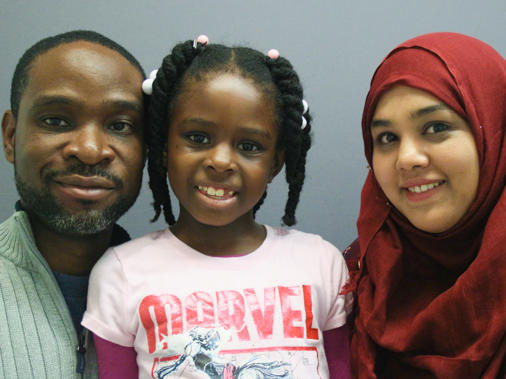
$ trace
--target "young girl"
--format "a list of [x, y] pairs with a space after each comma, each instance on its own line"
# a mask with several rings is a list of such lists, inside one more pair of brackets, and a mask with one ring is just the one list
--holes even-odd
[[[289, 62], [272, 49], [267, 56], [248, 48], [232, 48], [208, 43], [202, 35], [197, 41], [178, 44], [164, 60], [154, 79], [145, 82], [144, 90], [151, 95], [148, 141], [150, 185], [154, 196], [155, 220], [162, 211], [170, 229], [145, 236], [107, 252], [95, 267], [90, 278], [89, 303], [82, 324], [95, 333], [101, 375], [108, 378], [132, 376], [131, 359], [136, 356], [140, 378], [323, 378], [330, 377], [348, 377], [347, 333], [344, 327], [351, 299], [339, 293], [347, 278], [347, 270], [340, 252], [319, 236], [258, 224], [253, 217], [266, 195], [267, 186], [285, 164], [289, 193], [283, 220], [286, 225], [295, 224], [295, 210], [305, 175], [306, 153], [310, 146], [310, 119], [298, 77]], [[172, 214], [167, 177], [180, 206], [177, 221]]]
[[364, 185], [358, 227], [361, 254], [357, 290], [358, 298], [351, 354], [354, 373], [359, 378], [503, 378], [506, 372], [506, 195], [504, 191], [506, 172], [506, 62], [494, 49], [479, 40], [456, 33], [433, 33], [409, 40], [393, 50], [376, 70], [365, 105], [362, 124], [366, 154], [372, 169]]

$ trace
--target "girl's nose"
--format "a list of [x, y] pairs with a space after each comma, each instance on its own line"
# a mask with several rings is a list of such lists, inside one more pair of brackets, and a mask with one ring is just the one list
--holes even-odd
[[237, 168], [236, 164], [234, 160], [234, 153], [232, 148], [226, 144], [218, 144], [213, 148], [209, 150], [209, 154], [205, 162], [206, 167], [217, 172], [233, 172]]
[[115, 155], [113, 150], [109, 143], [109, 139], [106, 131], [101, 125], [91, 124], [77, 128], [73, 133], [69, 133], [69, 139], [70, 139], [64, 148], [63, 153], [65, 159], [76, 158], [86, 165], [95, 165], [107, 161], [109, 162], [113, 160]]
[[398, 151], [398, 155], [396, 163], [396, 168], [400, 170], [410, 170], [416, 168], [423, 168], [428, 166], [430, 162], [429, 156], [424, 149], [423, 143], [419, 141], [415, 141], [408, 139], [404, 139], [400, 141]]

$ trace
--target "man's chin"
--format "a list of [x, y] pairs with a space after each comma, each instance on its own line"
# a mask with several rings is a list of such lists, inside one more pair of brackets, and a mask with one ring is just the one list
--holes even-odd
[[61, 212], [58, 214], [54, 214], [49, 217], [48, 216], [42, 217], [38, 214], [35, 216], [50, 229], [61, 234], [77, 236], [89, 236], [98, 234], [112, 228], [117, 218], [112, 215], [108, 215], [106, 211], [89, 210], [89, 211], [76, 214], [64, 214]]

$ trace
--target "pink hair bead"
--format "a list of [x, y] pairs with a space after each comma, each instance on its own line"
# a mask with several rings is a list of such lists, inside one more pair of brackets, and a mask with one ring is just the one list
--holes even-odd
[[197, 38], [197, 42], [203, 45], [204, 46], [208, 44], [209, 40], [208, 36], [204, 35], [199, 35]]
[[280, 55], [279, 51], [276, 49], [271, 49], [267, 52], [267, 56], [268, 56], [272, 59], [278, 59]]

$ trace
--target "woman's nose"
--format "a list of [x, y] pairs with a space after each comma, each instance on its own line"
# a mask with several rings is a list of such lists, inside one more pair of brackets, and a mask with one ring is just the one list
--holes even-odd
[[420, 141], [416, 141], [409, 139], [402, 139], [399, 143], [398, 155], [396, 165], [397, 169], [406, 170], [410, 170], [418, 167], [422, 168], [428, 166], [430, 162], [429, 156], [428, 155], [424, 148], [424, 144]]

